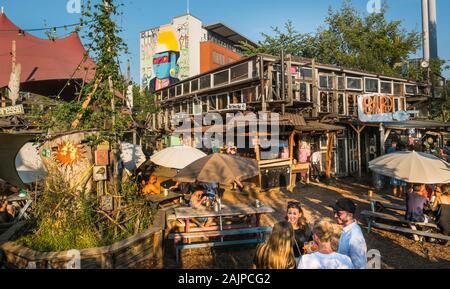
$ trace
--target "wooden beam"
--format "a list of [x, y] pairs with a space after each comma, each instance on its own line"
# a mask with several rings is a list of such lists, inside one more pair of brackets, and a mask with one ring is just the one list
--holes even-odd
[[95, 94], [102, 80], [102, 78], [99, 78], [95, 83], [94, 87], [92, 91], [87, 97], [85, 101], [83, 102], [82, 106], [81, 111], [77, 116], [77, 117], [74, 121], [71, 126], [72, 129], [76, 129], [78, 126], [81, 118], [85, 110], [86, 110], [90, 103], [94, 94]]
[[317, 78], [318, 76], [316, 72], [316, 63], [315, 59], [312, 59], [312, 75], [313, 87], [312, 100], [313, 104], [312, 117], [314, 118], [318, 117], [318, 106], [319, 108], [318, 99], [319, 95], [318, 84]]
[[328, 136], [328, 143], [326, 157], [326, 177], [327, 179], [331, 178], [331, 166], [333, 159], [333, 151], [334, 145], [335, 133], [329, 133]]

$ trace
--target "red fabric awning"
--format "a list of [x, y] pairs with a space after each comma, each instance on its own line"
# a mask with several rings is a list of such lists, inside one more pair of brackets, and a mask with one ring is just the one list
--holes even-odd
[[[21, 91], [25, 91], [48, 96], [52, 96], [57, 95], [64, 86], [67, 80], [72, 79], [90, 81], [95, 75], [95, 65], [92, 59], [88, 56], [85, 61], [82, 61], [86, 53], [87, 53], [77, 33], [73, 33], [66, 38], [53, 40], [42, 39], [34, 36], [26, 32], [19, 34], [20, 28], [10, 21], [5, 14], [0, 14], [0, 88], [8, 86], [12, 67], [12, 42], [16, 40], [16, 63], [21, 64], [22, 68], [21, 77]], [[44, 82], [43, 86], [39, 85], [39, 82]], [[79, 70], [75, 69], [80, 65]], [[72, 90], [69, 86], [68, 91]]]

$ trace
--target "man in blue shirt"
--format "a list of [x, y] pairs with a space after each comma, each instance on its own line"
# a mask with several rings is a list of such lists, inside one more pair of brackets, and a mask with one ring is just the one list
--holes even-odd
[[334, 212], [334, 216], [338, 224], [344, 227], [340, 239], [338, 253], [348, 256], [351, 260], [355, 269], [366, 269], [367, 265], [367, 246], [361, 229], [354, 217], [356, 206], [352, 200], [346, 198], [342, 198], [337, 201], [335, 205], [333, 205]]

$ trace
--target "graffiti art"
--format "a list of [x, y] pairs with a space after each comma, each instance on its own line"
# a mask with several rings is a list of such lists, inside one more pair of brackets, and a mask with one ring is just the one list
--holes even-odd
[[157, 43], [157, 47], [156, 52], [153, 56], [153, 66], [154, 78], [150, 82], [150, 87], [151, 91], [155, 91], [179, 82], [178, 75], [179, 69], [178, 62], [180, 55], [180, 48], [176, 33], [171, 27], [160, 28]]

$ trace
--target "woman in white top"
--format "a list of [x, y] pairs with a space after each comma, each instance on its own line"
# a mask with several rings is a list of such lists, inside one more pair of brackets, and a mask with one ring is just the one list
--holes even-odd
[[336, 235], [335, 231], [331, 223], [323, 220], [318, 222], [314, 225], [313, 232], [313, 236], [314, 242], [318, 245], [319, 251], [314, 253], [302, 256], [298, 265], [298, 269], [353, 269], [353, 265], [351, 259], [347, 256], [334, 252], [332, 246], [332, 242]]

